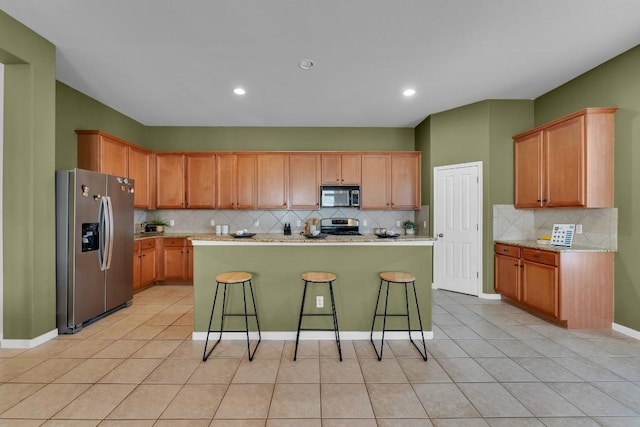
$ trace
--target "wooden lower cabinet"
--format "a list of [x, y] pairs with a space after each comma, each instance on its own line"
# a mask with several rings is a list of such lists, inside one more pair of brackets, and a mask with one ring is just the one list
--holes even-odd
[[613, 252], [580, 252], [568, 250], [556, 251], [537, 249], [497, 243], [495, 247], [495, 290], [507, 300], [534, 314], [568, 328], [611, 328], [613, 317]]
[[163, 238], [163, 248], [162, 275], [161, 279], [165, 281], [183, 281], [192, 280], [193, 275], [192, 246], [190, 241], [185, 238]]
[[153, 285], [157, 279], [157, 262], [156, 239], [146, 239], [142, 240], [134, 241], [133, 266], [133, 285], [134, 291], [137, 291]]

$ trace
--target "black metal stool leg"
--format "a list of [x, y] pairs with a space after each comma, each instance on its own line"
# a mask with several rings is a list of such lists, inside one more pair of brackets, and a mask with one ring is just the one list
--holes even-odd
[[[213, 347], [207, 355], [207, 350], [209, 338], [209, 334], [211, 333], [211, 326], [213, 318], [216, 302], [220, 283], [218, 282], [217, 281], [213, 301], [212, 308], [206, 337], [204, 350], [203, 355], [203, 361], [207, 360], [209, 355], [213, 349]], [[214, 347], [215, 349], [215, 344]]]
[[331, 299], [332, 311], [334, 323], [334, 331], [336, 339], [338, 349], [339, 353], [339, 360], [342, 361], [341, 343], [340, 342], [339, 329], [335, 303], [333, 288], [333, 282], [329, 282], [329, 286]]
[[420, 331], [422, 339], [422, 344], [424, 352], [419, 349], [418, 345], [414, 341], [411, 336], [411, 330], [409, 336], [411, 341], [414, 345], [421, 355], [424, 361], [427, 361], [428, 357], [426, 348], [426, 344], [424, 336], [424, 332], [422, 323], [421, 316], [418, 299], [414, 281], [412, 283], [414, 296], [419, 323]]
[[259, 319], [257, 311], [257, 306], [255, 300], [253, 288], [252, 283], [252, 281], [249, 281], [249, 286], [254, 310], [254, 314], [259, 335], [258, 340], [252, 354], [251, 353], [249, 361], [253, 360], [253, 356], [254, 356], [261, 341], [261, 331], [259, 323]]
[[303, 315], [304, 305], [306, 297], [307, 287], [308, 283], [309, 282], [305, 281], [302, 299], [300, 310], [299, 320], [298, 324], [296, 340], [294, 355], [294, 361], [296, 361], [300, 334]]
[[[378, 309], [381, 292], [383, 280], [380, 280], [379, 287], [379, 289], [376, 301], [376, 305], [374, 311], [370, 337], [370, 340], [375, 350], [375, 344], [373, 338], [373, 334], [375, 326], [375, 323], [378, 316]], [[376, 349], [376, 353], [377, 355], [377, 351]]]

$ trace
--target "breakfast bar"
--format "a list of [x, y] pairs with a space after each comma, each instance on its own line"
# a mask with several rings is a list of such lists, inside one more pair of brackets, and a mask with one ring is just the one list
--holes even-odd
[[[288, 236], [268, 234], [260, 234], [242, 238], [214, 235], [191, 237], [194, 249], [194, 339], [205, 339], [215, 287], [215, 275], [228, 271], [246, 271], [252, 274], [263, 339], [295, 339], [303, 287], [301, 274], [306, 271], [325, 271], [334, 273], [337, 277], [335, 284], [336, 309], [340, 324], [340, 334], [343, 339], [368, 339], [375, 307], [379, 281], [378, 274], [383, 271], [406, 271], [416, 276], [416, 285], [425, 335], [431, 338], [431, 298], [433, 238], [425, 236], [402, 236], [395, 238], [379, 238], [375, 236], [328, 236], [324, 238], [307, 238], [301, 235]], [[307, 310], [321, 312], [330, 310], [329, 296], [315, 290]], [[390, 310], [404, 308], [404, 296], [393, 299], [399, 303]], [[324, 296], [324, 308], [317, 308], [315, 296]], [[241, 295], [228, 303], [238, 305], [243, 303]], [[417, 320], [417, 316], [412, 312], [412, 323]], [[321, 340], [325, 336], [313, 335]]]

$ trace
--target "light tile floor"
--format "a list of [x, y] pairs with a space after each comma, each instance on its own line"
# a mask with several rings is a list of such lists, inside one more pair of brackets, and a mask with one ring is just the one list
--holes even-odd
[[376, 361], [369, 341], [343, 341], [344, 362], [340, 363], [333, 341], [302, 341], [297, 363], [292, 360], [294, 342], [263, 341], [253, 362], [248, 362], [243, 341], [223, 341], [206, 364], [201, 362], [203, 342], [191, 342], [193, 300], [192, 288], [183, 286], [155, 286], [136, 295], [132, 306], [94, 323], [77, 334], [63, 336], [30, 350], [0, 349], [0, 426], [356, 426], [640, 426], [640, 342], [609, 330], [567, 330], [553, 326], [507, 304], [441, 291], [434, 291], [433, 316], [435, 339], [428, 342], [429, 362], [423, 362], [407, 341], [388, 341], [382, 362]]

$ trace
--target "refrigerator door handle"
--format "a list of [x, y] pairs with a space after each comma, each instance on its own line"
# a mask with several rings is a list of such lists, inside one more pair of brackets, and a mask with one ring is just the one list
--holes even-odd
[[109, 269], [111, 265], [114, 242], [114, 220], [113, 207], [111, 197], [108, 196], [104, 198], [108, 200], [106, 204], [107, 208], [107, 236], [108, 244], [106, 250], [107, 250], [106, 267], [105, 269]]
[[106, 217], [108, 214], [108, 210], [106, 197], [100, 197], [99, 216], [99, 249], [98, 253], [100, 268], [101, 272], [107, 269], [108, 243], [107, 239], [108, 231], [107, 221]]

